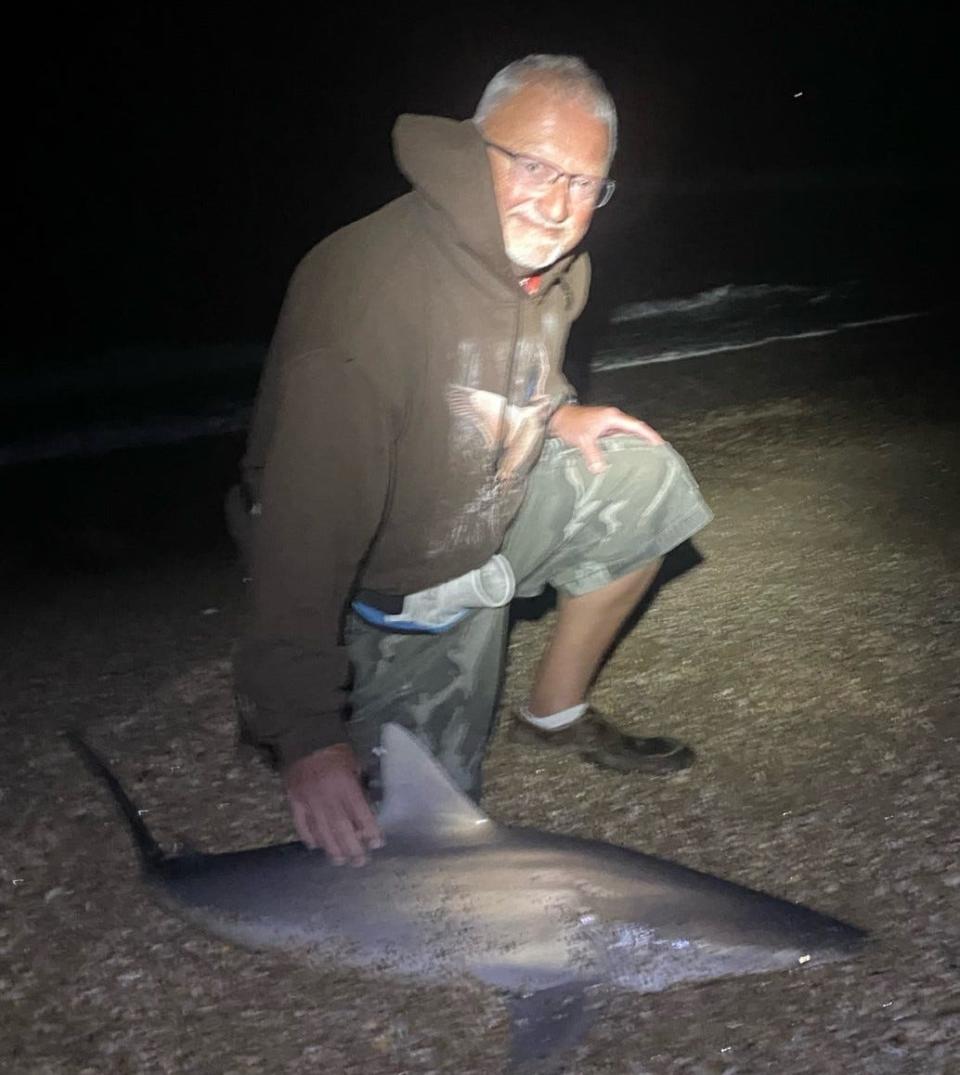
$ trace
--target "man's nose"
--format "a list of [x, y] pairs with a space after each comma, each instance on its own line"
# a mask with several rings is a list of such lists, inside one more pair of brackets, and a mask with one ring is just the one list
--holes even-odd
[[550, 185], [537, 201], [538, 209], [545, 219], [557, 224], [562, 223], [570, 216], [569, 177], [560, 175], [554, 183]]

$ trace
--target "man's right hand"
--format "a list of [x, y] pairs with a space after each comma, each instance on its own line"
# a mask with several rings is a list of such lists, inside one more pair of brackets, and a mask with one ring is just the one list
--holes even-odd
[[291, 763], [282, 770], [282, 776], [298, 835], [306, 847], [325, 850], [335, 865], [342, 865], [348, 861], [355, 866], [362, 866], [367, 860], [367, 850], [383, 847], [383, 837], [359, 781], [359, 764], [350, 746], [344, 743], [318, 750]]

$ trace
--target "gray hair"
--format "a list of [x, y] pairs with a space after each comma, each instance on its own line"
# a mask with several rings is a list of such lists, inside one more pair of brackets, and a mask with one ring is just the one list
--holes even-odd
[[592, 114], [607, 124], [610, 137], [609, 159], [613, 158], [617, 143], [617, 114], [613, 100], [601, 78], [579, 57], [564, 55], [532, 54], [520, 60], [514, 61], [496, 73], [487, 85], [477, 106], [473, 119], [480, 126], [493, 111], [527, 85], [533, 83], [545, 84], [583, 102]]

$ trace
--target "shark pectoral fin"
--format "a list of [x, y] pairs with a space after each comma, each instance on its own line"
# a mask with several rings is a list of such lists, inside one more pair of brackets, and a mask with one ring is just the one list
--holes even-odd
[[489, 819], [453, 782], [441, 765], [409, 731], [394, 723], [386, 723], [382, 731], [380, 764], [383, 798], [379, 813], [380, 826], [387, 835], [408, 832], [444, 834], [459, 833], [474, 835], [485, 827], [490, 828]]
[[506, 1000], [511, 1020], [511, 1045], [510, 1066], [513, 1071], [551, 1071], [551, 1062], [561, 1054], [579, 1044], [593, 1023], [593, 1012], [586, 1002], [586, 992], [590, 983], [574, 982], [546, 988], [524, 995], [508, 994]]

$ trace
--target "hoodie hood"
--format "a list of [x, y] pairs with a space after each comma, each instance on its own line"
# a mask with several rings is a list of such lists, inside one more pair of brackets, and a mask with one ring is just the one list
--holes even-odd
[[[487, 152], [481, 133], [472, 120], [458, 121], [446, 118], [406, 114], [399, 117], [393, 129], [393, 142], [396, 161], [401, 171], [441, 220], [443, 228], [457, 244], [483, 263], [489, 271], [514, 289], [518, 284], [517, 275], [506, 254]], [[546, 283], [567, 269], [574, 257], [567, 254], [542, 274]]]

